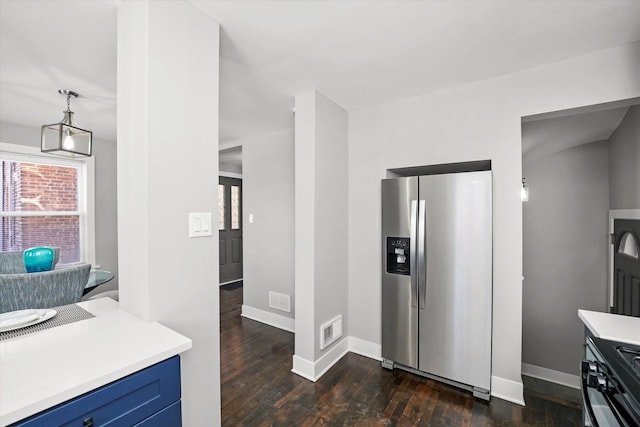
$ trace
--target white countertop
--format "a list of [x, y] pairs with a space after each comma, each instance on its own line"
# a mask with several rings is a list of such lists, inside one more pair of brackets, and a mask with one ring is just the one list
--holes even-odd
[[578, 315], [585, 325], [595, 337], [631, 344], [640, 345], [640, 318], [585, 310], [578, 310]]
[[77, 304], [97, 317], [33, 333], [26, 336], [0, 341], [0, 425], [4, 426], [22, 419], [171, 357], [192, 348], [191, 340], [156, 322], [147, 322], [118, 309], [118, 303], [109, 298], [103, 298], [82, 302]]

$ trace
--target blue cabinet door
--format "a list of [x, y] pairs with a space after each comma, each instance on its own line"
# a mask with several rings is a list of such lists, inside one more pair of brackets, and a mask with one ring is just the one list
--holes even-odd
[[[180, 370], [179, 355], [152, 366], [35, 415], [12, 425], [12, 427], [41, 427], [64, 426], [75, 427], [132, 426], [145, 420], [153, 415], [177, 402], [179, 415], [180, 408], [179, 401], [181, 396], [180, 383]], [[172, 426], [179, 426], [181, 423], [173, 423]], [[163, 424], [148, 424], [151, 425], [165, 425]]]
[[179, 401], [158, 412], [140, 423], [135, 425], [134, 427], [172, 427], [181, 426], [181, 402]]

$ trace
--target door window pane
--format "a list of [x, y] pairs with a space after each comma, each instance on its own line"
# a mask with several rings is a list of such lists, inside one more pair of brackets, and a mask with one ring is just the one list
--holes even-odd
[[240, 228], [240, 190], [239, 186], [233, 185], [235, 186], [231, 186], [231, 228], [235, 230]]
[[618, 252], [629, 256], [635, 258], [639, 258], [639, 253], [634, 236], [630, 232], [626, 232], [623, 236], [621, 240], [619, 245]]
[[219, 230], [225, 230], [225, 186], [219, 183], [218, 190], [218, 203], [219, 225]]

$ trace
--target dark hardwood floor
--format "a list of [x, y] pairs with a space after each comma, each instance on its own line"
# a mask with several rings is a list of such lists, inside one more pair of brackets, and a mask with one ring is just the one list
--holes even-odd
[[377, 361], [351, 353], [347, 354], [316, 383], [304, 379], [290, 372], [294, 341], [293, 334], [241, 317], [242, 288], [230, 291], [220, 290], [222, 425], [227, 426], [312, 426], [317, 425], [350, 426], [581, 426], [581, 412], [577, 404], [550, 399], [535, 393], [525, 392], [526, 408], [493, 397], [489, 403], [474, 399], [470, 393], [432, 380], [398, 370], [390, 371], [383, 369]]

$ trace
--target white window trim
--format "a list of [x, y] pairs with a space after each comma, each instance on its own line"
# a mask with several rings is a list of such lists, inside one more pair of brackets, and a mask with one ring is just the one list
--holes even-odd
[[[0, 142], [0, 155], [2, 159], [25, 162], [44, 163], [61, 166], [69, 166], [78, 167], [79, 172], [78, 185], [80, 220], [80, 247], [81, 262], [91, 263], [92, 267], [96, 265], [95, 248], [95, 157], [65, 158], [44, 153], [35, 147]], [[15, 216], [4, 212], [3, 216]], [[57, 212], [56, 214], [64, 214], [64, 212]], [[19, 216], [32, 216], [22, 214]]]

